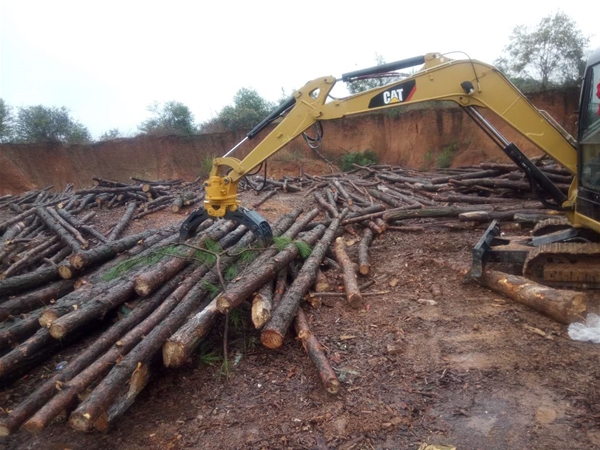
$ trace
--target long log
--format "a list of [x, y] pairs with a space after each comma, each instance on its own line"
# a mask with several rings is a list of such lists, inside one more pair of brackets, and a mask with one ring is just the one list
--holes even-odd
[[[291, 243], [274, 256], [267, 258], [263, 255], [244, 271], [243, 276], [239, 277], [231, 283], [227, 288], [218, 298], [218, 307], [220, 312], [224, 314], [239, 306], [248, 297], [265, 283], [276, 276], [279, 271], [285, 267], [298, 256], [299, 252], [297, 245], [295, 243]], [[319, 226], [304, 235], [301, 240], [311, 246], [318, 240], [325, 230], [324, 226]]]
[[[67, 383], [63, 385], [58, 393], [26, 423], [25, 427], [34, 431], [40, 431], [59, 413], [92, 383], [103, 376], [125, 355], [129, 352], [143, 339], [149, 335], [182, 301], [190, 291], [209, 270], [205, 265], [197, 268], [190, 274], [183, 272], [188, 277], [183, 277], [183, 281], [159, 306], [154, 308], [150, 314], [123, 337], [118, 340], [110, 349], [90, 365], [86, 366], [84, 370], [73, 370], [79, 373]], [[145, 301], [149, 301], [165, 289], [166, 284]]]
[[13, 239], [19, 235], [25, 228], [25, 222], [17, 222], [9, 227], [2, 237], [0, 241], [0, 254], [2, 254], [7, 245], [9, 245]]
[[28, 312], [34, 309], [44, 307], [52, 301], [62, 297], [73, 290], [74, 282], [69, 280], [61, 280], [35, 291], [21, 295], [1, 304], [0, 305], [0, 321], [6, 320], [9, 316]]
[[86, 251], [74, 253], [69, 260], [71, 266], [78, 270], [88, 269], [114, 258], [118, 254], [127, 250], [133, 247], [141, 241], [147, 239], [156, 234], [165, 236], [174, 232], [171, 227], [166, 229], [152, 229], [114, 241], [107, 243]]
[[[85, 224], [86, 219], [91, 216], [87, 215], [81, 219], [76, 218], [65, 209], [60, 209], [56, 212], [64, 219], [77, 229], [96, 239], [100, 242], [105, 243], [107, 238], [91, 226]], [[90, 214], [96, 214], [91, 212]]]
[[457, 175], [433, 178], [429, 181], [433, 184], [443, 184], [448, 183], [452, 179], [456, 180], [475, 179], [480, 178], [495, 177], [501, 174], [503, 171], [493, 170], [482, 170], [484, 171], [473, 172]]
[[251, 205], [252, 210], [257, 208], [270, 198], [277, 194], [278, 190], [272, 190], [259, 199]]
[[339, 392], [340, 384], [322, 348], [318, 341], [311, 331], [309, 327], [307, 319], [302, 309], [298, 308], [295, 320], [295, 327], [297, 334], [310, 358], [316, 368], [324, 388], [331, 394], [336, 394]]
[[[48, 401], [67, 382], [83, 370], [93, 364], [96, 359], [126, 333], [152, 313], [192, 270], [186, 270], [177, 276], [150, 297], [139, 303], [128, 315], [111, 327], [67, 364], [62, 370], [40, 386], [10, 412], [8, 416], [0, 418], [0, 436], [5, 436], [13, 433], [30, 417]], [[45, 416], [45, 420], [31, 420], [26, 428], [30, 431], [41, 431], [54, 416]]]
[[[146, 296], [162, 284], [171, 277], [173, 273], [177, 273], [189, 264], [197, 250], [193, 248], [185, 248], [183, 252], [178, 256], [168, 258], [152, 268], [137, 276], [134, 283], [136, 293], [141, 296]], [[231, 231], [236, 227], [236, 223], [228, 220], [219, 222], [209, 229], [198, 239], [194, 240], [194, 245], [202, 247], [208, 239], [217, 241]]]
[[400, 208], [398, 207], [406, 206], [402, 202], [387, 194], [376, 189], [369, 189], [368, 191], [371, 196], [376, 198], [395, 208]]
[[585, 317], [588, 299], [585, 293], [567, 290], [559, 290], [544, 286], [522, 277], [491, 270], [486, 270], [477, 281], [495, 291], [505, 295], [515, 301], [546, 315], [563, 324], [569, 324]]
[[339, 213], [335, 207], [323, 197], [321, 193], [317, 192], [313, 192], [313, 196], [316, 202], [333, 218], [339, 216]]
[[46, 210], [55, 220], [60, 226], [74, 237], [76, 241], [80, 243], [83, 248], [87, 248], [89, 245], [88, 241], [85, 239], [83, 237], [77, 229], [76, 229], [64, 219], [52, 208], [46, 208]]
[[338, 263], [342, 266], [342, 270], [344, 285], [344, 289], [346, 294], [346, 298], [351, 307], [358, 308], [362, 305], [362, 297], [358, 285], [356, 273], [354, 266], [347, 253], [345, 241], [342, 237], [338, 237], [335, 242], [334, 247], [334, 252]]
[[359, 270], [360, 274], [364, 276], [368, 275], [370, 268], [369, 252], [368, 251], [373, 239], [373, 232], [368, 228], [363, 229], [363, 235], [359, 244], [358, 250]]
[[18, 260], [7, 269], [0, 277], [1, 279], [5, 279], [35, 263], [47, 256], [50, 252], [53, 254], [64, 246], [59, 237], [55, 236], [48, 239], [33, 247], [29, 250], [18, 255]]
[[425, 208], [414, 210], [389, 210], [381, 217], [387, 222], [404, 219], [417, 218], [448, 217], [458, 217], [459, 214], [468, 212], [477, 211], [481, 209], [480, 207], [466, 207], [462, 208], [454, 207], [442, 207], [438, 208]]
[[36, 213], [45, 224], [49, 228], [60, 237], [62, 241], [66, 244], [75, 252], [80, 251], [81, 247], [80, 243], [64, 228], [57, 222], [54, 218], [45, 208], [40, 206], [35, 208]]
[[[57, 267], [51, 265], [49, 266], [43, 266], [32, 272], [26, 274], [20, 275], [4, 280], [0, 280], [0, 298], [6, 296], [18, 294], [26, 290], [35, 288], [51, 281], [59, 277]], [[64, 254], [63, 258], [70, 254], [70, 249], [65, 247], [58, 255]]]
[[135, 211], [136, 207], [136, 202], [130, 202], [127, 206], [126, 210], [122, 217], [112, 230], [107, 239], [109, 241], [115, 241], [120, 234], [125, 228], [129, 223]]
[[[285, 294], [277, 308], [273, 313], [270, 320], [263, 328], [261, 334], [261, 341], [267, 348], [280, 348], [287, 331], [295, 316], [298, 308], [301, 301], [313, 285], [315, 281], [317, 271], [325, 255], [327, 250], [333, 241], [336, 233], [341, 221], [347, 213], [346, 208], [332, 223], [324, 233], [323, 236], [314, 247], [310, 255], [306, 260], [296, 278]], [[275, 262], [280, 261], [279, 254]], [[286, 265], [294, 259], [295, 258], [291, 258]], [[223, 293], [219, 300], [223, 299]], [[221, 305], [219, 302], [219, 308], [221, 311]]]

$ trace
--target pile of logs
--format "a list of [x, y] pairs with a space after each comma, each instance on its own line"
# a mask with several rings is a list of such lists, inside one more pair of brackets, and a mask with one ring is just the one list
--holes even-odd
[[[9, 382], [30, 371], [61, 349], [74, 348], [68, 361], [50, 378], [43, 380], [7, 414], [0, 417], [0, 436], [22, 429], [40, 431], [59, 418], [67, 418], [71, 427], [82, 431], [105, 430], [131, 406], [152, 375], [152, 361], [158, 356], [166, 367], [182, 367], [220, 318], [249, 301], [251, 318], [265, 348], [281, 348], [290, 329], [294, 328], [327, 391], [335, 395], [341, 387], [325, 351], [310, 328], [310, 319], [303, 309], [316, 307], [315, 296], [342, 295], [350, 309], [362, 308], [370, 281], [360, 287], [358, 277], [370, 277], [370, 245], [384, 230], [423, 231], [439, 226], [451, 229], [474, 228], [495, 219], [532, 224], [551, 215], [532, 199], [527, 182], [517, 178], [513, 168], [495, 163], [427, 174], [385, 165], [358, 167], [350, 173], [273, 180], [258, 178], [246, 180], [247, 185], [267, 191], [250, 207], [255, 207], [280, 193], [297, 196], [299, 207], [280, 217], [272, 226], [275, 238], [272, 246], [262, 249], [245, 226], [224, 220], [206, 221], [194, 237], [183, 243], [177, 242], [180, 219], [170, 226], [120, 237], [129, 221], [151, 211], [190, 205], [203, 198], [199, 188], [180, 180], [152, 182], [135, 178], [132, 185], [99, 179], [95, 188], [51, 194], [49, 189], [0, 199], [0, 210], [11, 209], [16, 215], [0, 224], [0, 251], [3, 273], [0, 283], [0, 347], [0, 379]], [[120, 207], [124, 210], [121, 219], [104, 235], [93, 226], [93, 207]], [[323, 292], [329, 290], [327, 271], [343, 280], [344, 293]], [[563, 170], [543, 165], [543, 170], [555, 176], [561, 188], [569, 183]], [[348, 251], [347, 240], [358, 242], [356, 253]], [[125, 304], [128, 314], [120, 314]]]

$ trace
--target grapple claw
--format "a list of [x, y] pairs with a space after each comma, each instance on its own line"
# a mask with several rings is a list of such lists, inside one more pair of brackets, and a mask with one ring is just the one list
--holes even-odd
[[203, 208], [192, 212], [183, 223], [180, 228], [179, 242], [183, 242], [189, 238], [194, 235], [199, 225], [210, 217], [207, 211]]
[[272, 243], [273, 237], [271, 228], [268, 222], [259, 214], [255, 211], [242, 207], [238, 207], [236, 211], [230, 211], [226, 212], [225, 217], [227, 219], [232, 220], [246, 226], [253, 232], [257, 239], [262, 245], [267, 246]]
[[[254, 233], [257, 239], [262, 245], [267, 246], [272, 243], [272, 231], [268, 222], [256, 212], [243, 207], [239, 207], [235, 212], [227, 211], [224, 217], [225, 219], [232, 220], [245, 226]], [[200, 224], [211, 217], [205, 209], [198, 209], [190, 214], [180, 227], [179, 241], [183, 242], [194, 235]]]

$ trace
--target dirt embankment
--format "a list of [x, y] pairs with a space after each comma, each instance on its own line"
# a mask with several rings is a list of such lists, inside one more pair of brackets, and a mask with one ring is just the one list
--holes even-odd
[[[128, 139], [121, 139], [93, 144], [68, 146], [50, 143], [36, 144], [0, 144], [0, 195], [20, 193], [26, 190], [51, 185], [60, 190], [71, 182], [77, 187], [89, 185], [93, 176], [126, 181], [132, 176], [160, 179], [178, 178], [193, 179], [208, 166], [213, 155], [222, 155], [244, 137], [243, 131], [182, 137], [178, 136], [144, 136]], [[436, 163], [437, 155], [447, 148], [452, 149], [453, 165], [473, 164], [483, 160], [500, 160], [505, 158], [501, 151], [459, 108], [423, 109], [408, 111], [398, 108], [385, 113], [364, 115], [324, 123], [323, 153], [334, 157], [349, 152], [374, 150], [382, 162], [405, 165], [416, 169]], [[545, 110], [571, 133], [575, 134], [578, 93], [574, 90], [536, 94], [529, 99], [540, 109]], [[535, 148], [500, 120], [490, 117], [501, 132], [529, 155], [538, 153]], [[278, 163], [289, 163], [293, 158], [314, 156], [300, 137], [290, 143], [287, 148], [288, 160], [280, 158]], [[240, 149], [239, 157], [255, 145], [256, 140]], [[277, 160], [270, 167], [276, 169]]]

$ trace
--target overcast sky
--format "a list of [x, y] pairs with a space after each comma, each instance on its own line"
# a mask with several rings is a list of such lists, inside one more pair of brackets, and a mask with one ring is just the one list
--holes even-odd
[[[270, 101], [280, 99], [282, 87], [289, 93], [312, 79], [374, 65], [376, 52], [388, 62], [432, 52], [464, 51], [472, 58], [491, 63], [500, 55], [513, 28], [521, 24], [534, 26], [542, 18], [560, 9], [576, 21], [583, 33], [591, 37], [590, 48], [600, 47], [600, 33], [596, 34], [600, 7], [593, 2], [565, 1], [498, 1], [470, 2], [448, 1], [301, 1], [126, 1], [0, 0], [0, 97], [13, 107], [33, 105], [66, 106], [75, 118], [88, 127], [95, 138], [113, 127], [127, 133], [135, 133], [138, 124], [148, 117], [147, 106], [154, 102], [179, 101], [189, 106], [198, 122], [211, 118], [224, 106], [231, 103], [234, 94], [241, 87], [253, 88]], [[335, 94], [345, 95], [345, 89], [336, 87]]]

